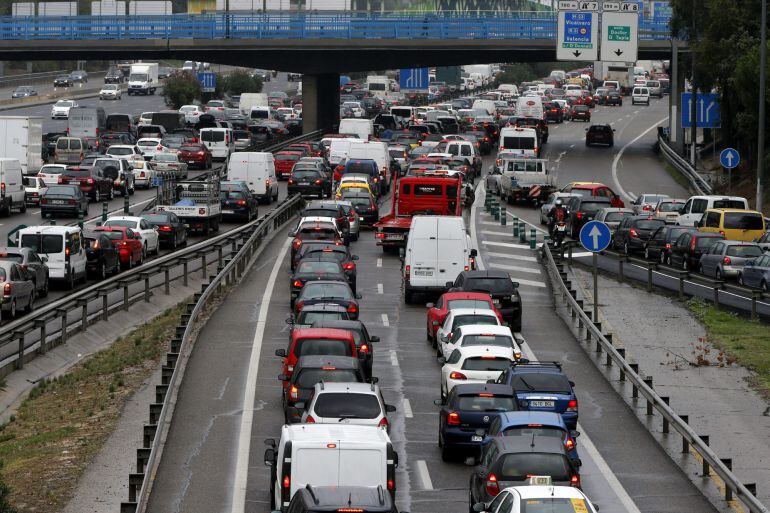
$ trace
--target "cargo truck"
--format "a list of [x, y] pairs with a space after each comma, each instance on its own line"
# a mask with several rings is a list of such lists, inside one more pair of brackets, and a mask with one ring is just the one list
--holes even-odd
[[0, 116], [0, 158], [16, 159], [20, 162], [23, 175], [35, 175], [43, 165], [42, 152], [42, 118], [25, 116]]
[[634, 81], [634, 68], [633, 64], [629, 66], [628, 63], [620, 62], [595, 61], [594, 70], [594, 78], [598, 86], [602, 86], [605, 81], [617, 81], [619, 85], [619, 92], [623, 95], [629, 95], [633, 87]]
[[221, 218], [221, 209], [218, 179], [213, 178], [203, 181], [197, 181], [193, 180], [177, 182], [177, 195], [178, 201], [172, 205], [158, 205], [156, 210], [174, 213], [182, 220], [188, 231], [196, 231], [208, 236], [211, 231], [218, 231]]
[[135, 95], [140, 94], [145, 95], [154, 95], [159, 85], [158, 70], [158, 63], [136, 63], [131, 65], [130, 73], [128, 83], [128, 95]]

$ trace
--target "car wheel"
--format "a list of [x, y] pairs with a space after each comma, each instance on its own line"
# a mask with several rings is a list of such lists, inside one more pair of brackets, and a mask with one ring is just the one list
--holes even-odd
[[48, 296], [49, 286], [49, 280], [48, 276], [46, 276], [44, 285], [43, 289], [41, 289], [40, 293], [41, 297], [45, 297]]
[[25, 310], [28, 313], [32, 312], [34, 308], [35, 294], [34, 288], [30, 295], [29, 302]]
[[737, 283], [742, 286], [744, 286], [745, 285], [743, 280], [742, 273], [739, 273], [737, 277]]
[[9, 318], [13, 319], [14, 318], [15, 318], [17, 314], [16, 309], [16, 301], [12, 300], [9, 311]]
[[658, 259], [660, 264], [666, 264], [666, 256], [662, 250], [659, 255], [659, 259]]
[[686, 256], [683, 256], [682, 264], [682, 268], [683, 270], [688, 271], [690, 270], [689, 267], [688, 261]]
[[75, 279], [74, 272], [72, 271], [68, 274], [67, 283], [69, 290], [74, 290], [75, 286]]
[[447, 462], [453, 461], [452, 460], [452, 456], [447, 447], [445, 445], [442, 449], [441, 453], [442, 461]]
[[101, 202], [102, 200], [100, 191], [98, 189], [95, 191], [94, 198], [94, 202], [97, 203]]

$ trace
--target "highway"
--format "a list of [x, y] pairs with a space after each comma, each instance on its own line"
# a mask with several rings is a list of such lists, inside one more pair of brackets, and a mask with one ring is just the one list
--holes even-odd
[[[249, 275], [230, 293], [200, 333], [183, 380], [173, 421], [147, 511], [199, 513], [212, 512], [269, 512], [269, 473], [263, 463], [264, 439], [278, 437], [283, 419], [281, 404], [280, 360], [273, 353], [287, 344], [289, 307], [287, 250], [290, 245], [286, 227], [266, 246]], [[668, 456], [594, 366], [555, 311], [543, 274], [533, 252], [512, 242], [511, 230], [496, 226], [477, 204], [467, 217], [485, 267], [506, 269], [519, 284], [524, 306], [524, 352], [532, 358], [560, 361], [575, 384], [580, 405], [578, 449], [585, 466], [581, 469], [584, 490], [605, 512], [650, 513], [705, 513], [716, 511]], [[401, 285], [401, 264], [397, 256], [383, 254], [366, 231], [351, 247], [360, 258], [358, 262], [358, 291], [362, 294], [361, 317], [371, 333], [382, 338], [375, 346], [374, 375], [378, 376], [387, 402], [398, 408], [391, 418], [391, 437], [400, 456], [397, 501], [400, 510], [415, 512], [463, 512], [468, 505], [468, 480], [472, 467], [464, 463], [443, 463], [437, 444], [439, 365], [425, 339], [425, 307], [403, 304]], [[656, 126], [665, 116], [666, 99], [652, 102], [650, 107], [595, 108], [593, 122], [611, 122], [617, 131], [615, 149], [584, 147], [584, 124], [579, 122], [553, 125], [545, 153], [558, 167], [558, 181], [561, 186], [572, 180], [598, 180], [629, 196], [649, 188], [677, 196], [687, 196], [658, 163], [651, 148]], [[537, 225], [537, 210], [512, 208], [517, 215]], [[389, 202], [382, 202], [381, 213], [389, 212]], [[485, 170], [494, 157], [485, 158]]]

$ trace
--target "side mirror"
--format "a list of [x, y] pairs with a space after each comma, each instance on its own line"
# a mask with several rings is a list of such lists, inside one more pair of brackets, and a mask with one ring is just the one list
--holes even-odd
[[279, 380], [282, 381], [287, 381], [290, 379], [284, 374], [280, 374], [278, 377]]
[[396, 411], [396, 407], [392, 405], [386, 404], [385, 407], [385, 411], [389, 413], [395, 412]]
[[377, 384], [379, 382], [379, 378], [375, 376], [376, 377], [372, 377], [367, 381], [372, 384]]
[[582, 460], [578, 458], [572, 460], [574, 466], [578, 467], [578, 468], [582, 466]]
[[486, 504], [482, 502], [478, 502], [480, 503], [475, 503], [472, 508], [473, 512], [478, 513], [484, 513], [486, 510]]
[[570, 431], [570, 435], [572, 438], [576, 438], [580, 436], [581, 433], [578, 431]]
[[452, 281], [448, 281], [445, 283], [445, 287], [448, 289], [451, 289], [453, 287], [453, 283]]
[[274, 466], [276, 462], [276, 450], [273, 448], [269, 448], [265, 450], [264, 457], [264, 462], [265, 466], [270, 467]]
[[429, 308], [434, 308], [434, 303], [429, 303], [431, 302], [425, 304], [426, 308], [431, 309]]
[[479, 254], [478, 253], [477, 249], [471, 249], [470, 254], [471, 257], [475, 257]]
[[293, 316], [290, 315], [290, 316], [285, 319], [285, 323], [288, 324], [294, 324], [295, 320]]
[[284, 349], [277, 349], [275, 352], [275, 356], [276, 356], [284, 358], [287, 356], [286, 350]]
[[441, 406], [445, 404], [443, 399], [437, 399], [433, 401], [434, 405], [439, 406]]
[[376, 342], [380, 342], [380, 337], [378, 336], [370, 336], [370, 342], [374, 343]]
[[264, 440], [264, 444], [269, 447], [276, 448], [276, 443], [275, 439], [274, 439], [269, 438]]
[[512, 282], [512, 286], [515, 288], [518, 288], [520, 284], [518, 283], [520, 282]]
[[444, 365], [446, 362], [446, 358], [442, 356], [438, 357], [437, 356], [437, 360], [439, 364]]
[[47, 256], [44, 256], [40, 257], [42, 262], [47, 264], [48, 258]]
[[294, 407], [299, 410], [304, 410], [306, 407], [306, 403], [301, 401], [296, 403], [295, 403]]
[[362, 295], [360, 294], [355, 294], [355, 298], [358, 299], [362, 299]]
[[575, 384], [574, 382], [570, 380], [569, 383], [572, 388], [573, 386], [574, 388]]
[[292, 230], [288, 232], [288, 237], [295, 237], [297, 232], [295, 231], [297, 230]]
[[357, 255], [352, 255], [351, 258], [351, 260], [359, 260], [359, 256]]

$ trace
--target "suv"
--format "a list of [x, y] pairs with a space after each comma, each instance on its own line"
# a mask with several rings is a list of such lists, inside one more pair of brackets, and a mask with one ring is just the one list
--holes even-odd
[[292, 513], [307, 513], [340, 512], [348, 511], [353, 512], [364, 511], [368, 513], [398, 513], [390, 494], [385, 491], [381, 486], [375, 487], [351, 486], [312, 486], [308, 484], [303, 488], [297, 490], [286, 509]]
[[568, 213], [567, 222], [567, 228], [568, 232], [573, 239], [577, 239], [581, 229], [585, 223], [594, 219], [598, 211], [605, 208], [609, 208], [613, 206], [610, 198], [600, 196], [594, 197], [572, 196], [566, 204]]
[[574, 383], [567, 378], [558, 362], [550, 362], [534, 363], [523, 359], [511, 364], [508, 369], [503, 371], [494, 383], [510, 385], [516, 393], [520, 406], [525, 409], [535, 411], [549, 411], [561, 414], [566, 425], [572, 430], [576, 429], [578, 418], [578, 401], [573, 388]]
[[98, 202], [113, 198], [113, 178], [107, 174], [106, 170], [96, 167], [87, 168], [85, 167], [72, 166], [67, 168], [64, 172], [59, 175], [58, 183], [64, 185], [77, 185], [85, 196], [87, 196], [91, 201]]
[[107, 177], [113, 180], [113, 188], [116, 192], [120, 192], [121, 196], [133, 195], [135, 191], [135, 183], [133, 171], [128, 160], [121, 158], [97, 158], [93, 164], [93, 169], [98, 169]]
[[615, 129], [607, 124], [602, 125], [592, 125], [586, 129], [586, 138], [585, 143], [587, 147], [594, 144], [605, 144], [609, 147], [614, 147], [614, 135]]
[[507, 272], [498, 270], [474, 270], [461, 272], [453, 283], [447, 281], [448, 292], [484, 292], [489, 293], [493, 300], [494, 305], [513, 332], [520, 332], [522, 327], [522, 306], [520, 294], [518, 290], [518, 283], [512, 282]]
[[[385, 403], [382, 393], [378, 385], [371, 383], [328, 383], [320, 382], [315, 385], [312, 395], [306, 404], [301, 421], [305, 423], [336, 424], [344, 423], [349, 424], [375, 426], [389, 431], [389, 422], [386, 414], [397, 411], [395, 407]], [[301, 408], [303, 404], [297, 403], [297, 408]]]

